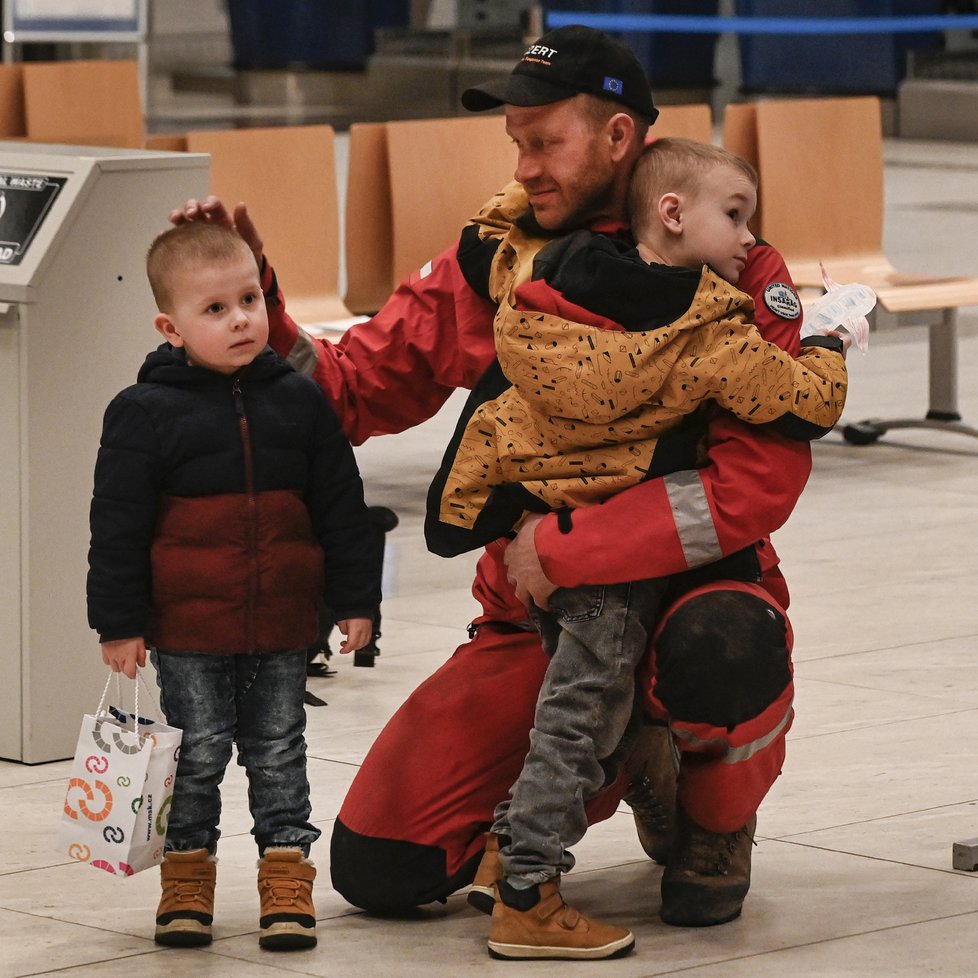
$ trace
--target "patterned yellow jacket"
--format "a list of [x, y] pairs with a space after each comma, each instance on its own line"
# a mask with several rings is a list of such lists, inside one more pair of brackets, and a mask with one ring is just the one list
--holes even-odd
[[[708, 400], [754, 424], [767, 424], [792, 437], [811, 439], [825, 434], [840, 419], [848, 378], [837, 338], [811, 337], [797, 360], [763, 339], [752, 323], [753, 301], [706, 266], [697, 271], [644, 263], [636, 253], [587, 232], [556, 239], [542, 237], [519, 221], [528, 208], [521, 188], [513, 184], [492, 201], [474, 220], [481, 239], [500, 238], [489, 271], [489, 294], [498, 307], [494, 322], [497, 357], [493, 396], [486, 398], [474, 391], [429, 497], [429, 529], [436, 522], [472, 531], [472, 548], [487, 542], [476, 521], [490, 525], [492, 538], [517, 524], [525, 511], [588, 506], [647, 478], [659, 438]], [[649, 295], [630, 295], [640, 305], [652, 305], [664, 323], [653, 328], [611, 329], [579, 322], [548, 312], [520, 308], [520, 288], [543, 277], [571, 301], [582, 277], [591, 276], [589, 298], [598, 300], [640, 280]], [[445, 546], [435, 526], [428, 543], [437, 553], [460, 553], [459, 533], [448, 534], [454, 542]], [[603, 312], [588, 301], [585, 308], [601, 317]], [[479, 520], [489, 508], [493, 518]]]

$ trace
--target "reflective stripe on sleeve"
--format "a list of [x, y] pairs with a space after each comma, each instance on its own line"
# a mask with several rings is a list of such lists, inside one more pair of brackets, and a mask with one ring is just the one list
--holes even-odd
[[704, 487], [698, 471], [685, 470], [663, 477], [676, 528], [688, 567], [695, 567], [718, 560], [723, 556]]
[[317, 341], [313, 338], [300, 327], [297, 331], [296, 341], [286, 358], [287, 362], [294, 368], [296, 372], [308, 377], [312, 377], [318, 365]]
[[763, 736], [738, 747], [728, 746], [726, 740], [720, 737], [705, 739], [698, 737], [690, 731], [677, 725], [670, 728], [674, 736], [688, 745], [690, 750], [707, 750], [711, 747], [725, 749], [723, 755], [717, 758], [728, 765], [746, 761], [775, 741], [789, 725], [793, 717], [793, 706], [789, 705], [786, 712], [774, 728]]

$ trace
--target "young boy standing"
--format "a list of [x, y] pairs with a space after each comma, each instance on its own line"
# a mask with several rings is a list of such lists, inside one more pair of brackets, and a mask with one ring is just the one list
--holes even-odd
[[196, 222], [172, 229], [155, 240], [147, 255], [147, 272], [159, 309], [154, 325], [166, 342], [147, 357], [135, 384], [118, 394], [106, 411], [95, 474], [88, 596], [90, 625], [99, 632], [103, 662], [132, 678], [151, 647], [166, 720], [184, 732], [169, 819], [155, 938], [159, 944], [186, 946], [210, 944], [221, 805], [220, 784], [235, 745], [249, 782], [249, 800], [259, 854], [260, 945], [273, 949], [311, 948], [316, 942], [312, 886], [316, 873], [308, 852], [321, 831], [312, 824], [304, 738], [306, 650], [318, 636], [320, 603], [325, 595], [345, 638], [340, 651], [352, 652], [370, 641], [381, 576], [363, 543], [370, 531], [354, 452], [321, 391], [266, 348], [268, 321], [255, 258], [240, 236], [223, 227]]
[[[797, 361], [762, 338], [751, 322], [752, 300], [734, 288], [755, 240], [747, 226], [756, 206], [757, 175], [748, 164], [722, 149], [684, 139], [654, 141], [636, 164], [629, 195], [631, 227], [638, 246], [585, 232], [546, 240], [527, 215], [522, 191], [512, 189], [476, 220], [487, 236], [506, 228], [490, 274], [491, 298], [500, 305], [494, 323], [498, 359], [474, 391], [431, 490], [426, 531], [431, 548], [445, 555], [483, 545], [541, 512], [555, 510], [569, 533], [575, 507], [595, 504], [639, 481], [696, 463], [658, 450], [660, 438], [709, 400], [751, 423], [765, 424], [791, 437], [809, 439], [826, 434], [842, 414], [847, 384], [840, 338], [808, 337]], [[589, 920], [563, 904], [558, 878], [575, 864], [569, 849], [586, 831], [585, 802], [601, 789], [610, 759], [634, 719], [634, 671], [650, 642], [669, 580], [651, 579], [614, 585], [556, 589], [547, 609], [531, 609], [551, 658], [539, 697], [526, 761], [508, 799], [500, 803], [469, 902], [493, 914], [488, 950], [499, 958], [608, 958], [629, 952], [635, 941], [629, 930]]]

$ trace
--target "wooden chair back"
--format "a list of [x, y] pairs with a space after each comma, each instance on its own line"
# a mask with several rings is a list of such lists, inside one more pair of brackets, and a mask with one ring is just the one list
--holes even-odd
[[298, 323], [311, 325], [350, 317], [339, 295], [339, 230], [334, 129], [327, 125], [317, 125], [227, 130], [192, 131], [187, 134], [187, 150], [211, 154], [211, 191], [229, 206], [244, 201], [263, 238], [267, 254], [272, 258], [286, 298], [288, 311]]
[[[742, 158], [758, 170], [756, 103], [729, 103], [724, 110], [722, 133], [722, 144], [726, 149]], [[763, 224], [763, 207], [762, 192], [763, 188], [759, 188], [757, 207], [749, 226], [755, 235], [759, 235]]]
[[506, 133], [503, 119], [495, 115], [387, 122], [387, 143], [391, 193], [393, 278], [397, 283], [457, 240], [462, 228], [494, 193], [512, 179], [516, 163], [516, 150]]
[[660, 113], [650, 132], [655, 138], [670, 137], [682, 137], [706, 143], [713, 143], [712, 111], [710, 105], [703, 103], [680, 105], [665, 105], [660, 108]]
[[387, 127], [385, 123], [355, 123], [349, 128], [347, 177], [344, 226], [346, 285], [344, 300], [349, 311], [357, 315], [373, 314], [382, 306], [394, 289], [391, 187], [387, 145]]
[[887, 269], [888, 263], [883, 252], [883, 145], [880, 101], [875, 96], [762, 101], [755, 104], [757, 163], [764, 200], [761, 229], [763, 237], [780, 249], [800, 285], [819, 285], [818, 260], [846, 275], [850, 269]]
[[0, 68], [0, 138], [24, 138], [27, 132], [26, 125], [22, 64], [18, 63], [1, 63]]
[[138, 63], [134, 60], [80, 60], [59, 62], [27, 62], [22, 65], [26, 134], [30, 141], [133, 148], [143, 148], [145, 138], [144, 120], [140, 96]]

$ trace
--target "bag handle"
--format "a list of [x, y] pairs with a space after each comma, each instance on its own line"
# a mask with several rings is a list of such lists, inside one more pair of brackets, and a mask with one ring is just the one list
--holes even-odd
[[[122, 693], [121, 672], [110, 671], [97, 708], [96, 716], [107, 716], [108, 712], [105, 707], [108, 692], [114, 676], [116, 682], [116, 689], [121, 707], [123, 697]], [[133, 712], [134, 726], [134, 732], [139, 733], [139, 687], [141, 682], [152, 700], [151, 693], [140, 669], [137, 667], [135, 680], [133, 681], [134, 691], [134, 708]]]

